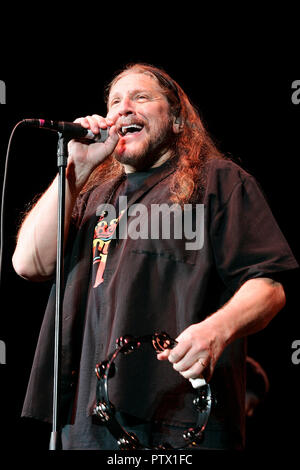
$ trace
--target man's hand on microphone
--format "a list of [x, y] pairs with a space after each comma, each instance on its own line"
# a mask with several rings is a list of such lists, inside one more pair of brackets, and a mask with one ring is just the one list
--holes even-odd
[[109, 128], [109, 136], [105, 142], [101, 143], [92, 143], [82, 140], [71, 140], [68, 145], [69, 159], [68, 157], [67, 177], [69, 182], [75, 193], [79, 193], [94, 169], [110, 155], [112, 154], [117, 144], [119, 139], [114, 120], [109, 118], [105, 118], [98, 115], [93, 115], [77, 119], [73, 122], [81, 124], [84, 128], [89, 129], [96, 135], [99, 134], [100, 130]]

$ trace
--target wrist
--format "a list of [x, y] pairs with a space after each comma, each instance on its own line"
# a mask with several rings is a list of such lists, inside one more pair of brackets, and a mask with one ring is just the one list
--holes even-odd
[[74, 201], [76, 200], [87, 181], [90, 175], [90, 173], [85, 172], [84, 174], [80, 174], [76, 169], [74, 164], [70, 163], [67, 167], [66, 172], [66, 178], [69, 190], [71, 196]]
[[224, 314], [223, 307], [215, 312], [205, 319], [203, 323], [205, 323], [215, 334], [218, 338], [221, 343], [225, 347], [233, 341], [234, 337], [232, 329], [230, 324], [226, 318], [226, 314]]

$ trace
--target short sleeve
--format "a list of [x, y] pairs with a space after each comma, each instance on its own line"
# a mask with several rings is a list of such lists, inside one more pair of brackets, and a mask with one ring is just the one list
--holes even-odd
[[[255, 178], [245, 172], [234, 176], [227, 173], [227, 179], [223, 186], [231, 187], [231, 192], [214, 199], [223, 201], [222, 206], [213, 205], [210, 234], [217, 270], [224, 283], [230, 291], [234, 292], [246, 281], [252, 278], [263, 277], [271, 277], [283, 272], [298, 268], [298, 264], [294, 257], [288, 244], [277, 223]], [[222, 184], [218, 181], [218, 191], [222, 191]], [[230, 176], [232, 180], [230, 185]]]
[[76, 228], [80, 227], [83, 217], [85, 213], [88, 201], [90, 195], [90, 191], [84, 194], [80, 194], [77, 199], [74, 206], [71, 218], [71, 222]]

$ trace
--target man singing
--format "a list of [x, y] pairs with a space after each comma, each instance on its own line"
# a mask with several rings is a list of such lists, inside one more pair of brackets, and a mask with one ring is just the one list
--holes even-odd
[[[189, 380], [203, 376], [210, 384], [215, 401], [200, 449], [240, 449], [244, 447], [246, 337], [264, 328], [285, 305], [284, 275], [298, 266], [254, 178], [218, 150], [207, 133], [197, 112], [180, 86], [162, 70], [146, 64], [135, 64], [127, 67], [113, 79], [107, 91], [107, 116], [92, 115], [75, 121], [96, 134], [109, 127], [109, 137], [104, 143], [70, 140], [66, 181], [65, 254], [65, 286], [63, 307], [61, 409], [62, 449], [119, 449], [116, 441], [105, 426], [93, 419], [97, 378], [94, 372], [95, 366], [114, 351], [116, 339], [125, 335], [141, 336], [164, 330], [178, 341], [177, 345], [156, 355], [150, 348], [118, 359], [117, 372], [110, 380], [110, 399], [122, 424], [146, 445], [155, 446], [166, 441], [177, 448], [183, 444], [182, 432], [195, 424], [197, 412], [192, 403], [195, 392]], [[56, 261], [57, 179], [53, 182], [26, 217], [20, 229], [13, 259], [14, 268], [20, 276], [37, 282], [54, 277]], [[52, 364], [55, 291], [53, 286], [42, 326], [22, 415], [52, 422]], [[194, 246], [184, 230], [180, 236], [174, 236], [175, 216], [170, 218], [170, 237], [158, 226], [154, 236], [150, 229], [155, 207], [177, 206], [177, 214], [189, 214], [194, 234], [201, 228], [203, 243]], [[134, 233], [128, 229], [127, 236], [121, 236], [121, 224], [125, 220], [128, 227], [138, 213], [132, 209], [136, 203], [145, 208]], [[105, 204], [116, 209], [112, 217]], [[197, 217], [199, 207], [204, 208], [202, 217]]]

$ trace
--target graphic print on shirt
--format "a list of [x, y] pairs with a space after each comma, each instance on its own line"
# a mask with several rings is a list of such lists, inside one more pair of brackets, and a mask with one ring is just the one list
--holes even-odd
[[122, 210], [118, 218], [114, 218], [109, 222], [105, 218], [108, 214], [106, 210], [102, 212], [99, 219], [94, 231], [93, 248], [93, 263], [94, 265], [98, 264], [95, 281], [93, 287], [95, 288], [100, 285], [103, 281], [103, 275], [105, 268], [110, 244], [119, 222], [125, 210]]

